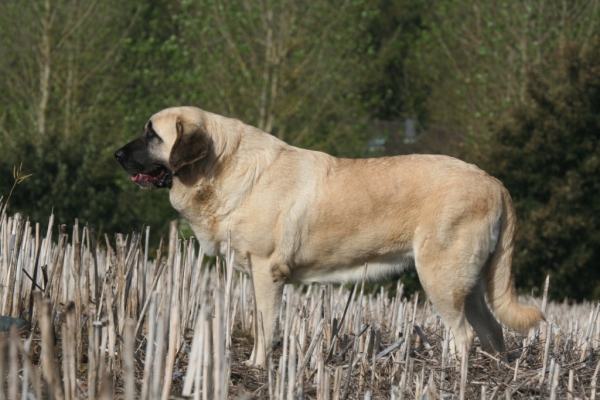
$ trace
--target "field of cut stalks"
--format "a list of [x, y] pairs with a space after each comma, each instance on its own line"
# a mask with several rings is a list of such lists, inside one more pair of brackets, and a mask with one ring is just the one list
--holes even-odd
[[[600, 333], [597, 304], [588, 303], [573, 305], [532, 300], [546, 311], [547, 322], [525, 334], [505, 330], [509, 352], [501, 358], [481, 352], [476, 345], [467, 356], [457, 360], [448, 353], [449, 337], [427, 299], [403, 296], [401, 283], [367, 292], [360, 283], [353, 288], [327, 285], [287, 286], [280, 314], [280, 343], [265, 369], [248, 368], [242, 363], [250, 356], [254, 318], [253, 287], [248, 277], [234, 270], [228, 260], [207, 261], [194, 238], [180, 238], [175, 222], [161, 244], [149, 244], [149, 231], [99, 237], [85, 226], [56, 226], [51, 216], [46, 230], [18, 215], [8, 215], [2, 210], [0, 216], [0, 315], [25, 318], [31, 324], [25, 332], [0, 333], [0, 400], [7, 399], [326, 399], [547, 398], [556, 399], [595, 398], [599, 364], [597, 355]], [[156, 257], [148, 249], [158, 246]]]

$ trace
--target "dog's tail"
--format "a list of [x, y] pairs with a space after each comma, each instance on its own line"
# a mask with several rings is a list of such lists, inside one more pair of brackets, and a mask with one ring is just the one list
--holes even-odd
[[512, 266], [516, 219], [511, 197], [506, 189], [502, 186], [502, 212], [500, 218], [500, 231], [497, 246], [489, 261], [486, 279], [488, 299], [495, 314], [504, 324], [516, 330], [523, 331], [535, 326], [544, 319], [542, 312], [536, 307], [519, 305], [516, 296]]

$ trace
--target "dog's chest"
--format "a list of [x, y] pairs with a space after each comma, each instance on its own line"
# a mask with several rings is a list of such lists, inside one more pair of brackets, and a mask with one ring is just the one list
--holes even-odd
[[172, 206], [188, 221], [199, 243], [204, 254], [212, 256], [220, 254], [223, 245], [226, 241], [226, 233], [221, 228], [223, 224], [222, 218], [219, 218], [215, 210], [214, 192], [213, 188], [205, 184], [199, 183], [195, 188], [186, 188], [181, 185], [173, 186], [170, 193], [170, 198]]
[[207, 221], [200, 218], [190, 218], [184, 215], [190, 224], [196, 238], [199, 243], [204, 254], [211, 256], [219, 255], [226, 239], [222, 238], [216, 236], [212, 226]]

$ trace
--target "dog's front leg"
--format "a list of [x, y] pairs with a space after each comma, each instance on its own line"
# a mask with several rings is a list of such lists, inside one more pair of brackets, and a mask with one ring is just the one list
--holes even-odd
[[254, 333], [255, 339], [252, 354], [246, 365], [250, 365], [265, 366], [266, 361], [273, 349], [273, 341], [280, 307], [282, 300], [284, 281], [283, 277], [278, 272], [278, 268], [270, 266], [268, 263], [261, 263], [253, 260], [252, 271], [252, 276], [256, 302], [257, 314], [254, 319]]

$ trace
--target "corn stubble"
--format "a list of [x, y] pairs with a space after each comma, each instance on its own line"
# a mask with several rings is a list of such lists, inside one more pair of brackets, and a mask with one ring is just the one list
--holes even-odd
[[181, 239], [173, 222], [167, 239], [161, 240], [155, 258], [149, 259], [149, 231], [98, 238], [89, 227], [56, 227], [51, 217], [44, 237], [38, 224], [34, 225], [19, 215], [8, 215], [2, 207], [0, 217], [0, 315], [24, 318], [31, 322], [29, 331], [0, 333], [0, 400], [9, 399], [268, 399], [474, 399], [510, 398], [595, 399], [599, 366], [597, 353], [600, 336], [599, 306], [590, 302], [574, 305], [541, 301], [548, 321], [527, 333], [504, 331], [510, 353], [500, 356], [484, 353], [476, 347], [463, 357], [451, 357], [448, 335], [429, 302], [404, 296], [400, 282], [367, 294], [362, 281], [354, 287], [324, 285], [286, 286], [280, 317], [280, 346], [270, 355], [266, 370], [243, 366], [252, 349], [255, 315], [251, 279], [232, 268], [232, 254], [210, 266], [194, 238]]

